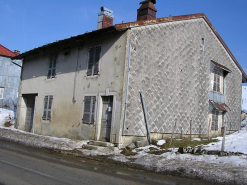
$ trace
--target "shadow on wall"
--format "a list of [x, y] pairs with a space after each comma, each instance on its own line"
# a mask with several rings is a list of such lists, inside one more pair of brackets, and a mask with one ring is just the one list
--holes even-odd
[[[45, 46], [38, 51], [32, 54], [24, 59], [23, 68], [22, 80], [32, 79], [39, 77], [46, 77], [48, 73], [49, 65], [49, 57], [53, 55], [57, 54], [57, 60], [56, 75], [58, 76], [61, 74], [84, 71], [87, 70], [88, 54], [89, 48], [98, 45], [102, 45], [101, 54], [102, 59], [106, 53], [114, 46], [114, 44], [125, 32], [112, 32], [110, 33], [105, 33], [103, 36], [99, 35], [80, 41], [80, 44], [77, 43], [76, 46], [70, 46], [75, 43], [69, 43], [62, 42], [60, 45], [58, 42], [57, 46], [49, 47], [50, 46]], [[110, 58], [109, 60], [114, 60], [114, 56], [112, 59]], [[79, 54], [77, 53], [79, 48]], [[77, 63], [78, 60], [78, 65]]]

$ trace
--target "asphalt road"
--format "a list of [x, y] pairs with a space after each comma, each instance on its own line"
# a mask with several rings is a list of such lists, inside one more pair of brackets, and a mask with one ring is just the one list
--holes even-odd
[[32, 148], [9, 142], [0, 140], [0, 185], [69, 185], [67, 184], [76, 185], [117, 185], [115, 184], [124, 185], [154, 184], [157, 185], [161, 184], [170, 185], [208, 185], [202, 182], [171, 177], [169, 176], [158, 175], [137, 170], [125, 168], [114, 165], [93, 161], [81, 158], [77, 158], [56, 153], [49, 150]]

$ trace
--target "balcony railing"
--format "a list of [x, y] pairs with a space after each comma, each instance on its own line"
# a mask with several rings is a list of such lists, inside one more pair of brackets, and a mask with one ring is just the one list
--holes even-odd
[[209, 95], [209, 99], [215, 102], [221, 103], [225, 103], [225, 98], [224, 94], [219, 93], [214, 91], [210, 91]]

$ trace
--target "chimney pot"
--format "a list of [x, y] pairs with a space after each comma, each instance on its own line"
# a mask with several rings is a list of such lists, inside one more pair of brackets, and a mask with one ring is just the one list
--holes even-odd
[[113, 20], [114, 16], [113, 15], [113, 11], [102, 6], [100, 9], [101, 11], [98, 15], [98, 25], [97, 29], [101, 29], [109, 27], [113, 25]]
[[155, 7], [154, 8], [154, 4], [156, 4], [156, 0], [146, 0], [139, 3], [141, 4], [140, 8], [136, 11], [138, 12], [137, 17], [137, 21], [142, 20], [147, 20], [156, 19], [156, 13], [157, 11]]

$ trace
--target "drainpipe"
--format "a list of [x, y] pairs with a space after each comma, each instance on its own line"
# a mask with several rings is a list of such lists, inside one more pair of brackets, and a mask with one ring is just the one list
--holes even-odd
[[150, 145], [151, 143], [151, 137], [149, 128], [149, 124], [148, 120], [147, 115], [145, 104], [144, 98], [142, 92], [140, 92], [141, 100], [144, 114], [145, 122], [146, 123], [147, 135], [149, 143]]
[[124, 135], [125, 124], [126, 118], [126, 109], [128, 101], [128, 96], [129, 80], [129, 75], [130, 69], [129, 71], [130, 66], [131, 54], [131, 41], [129, 38], [129, 43], [128, 58], [127, 73], [126, 81], [126, 85], [125, 98], [124, 113], [123, 124], [122, 135]]

